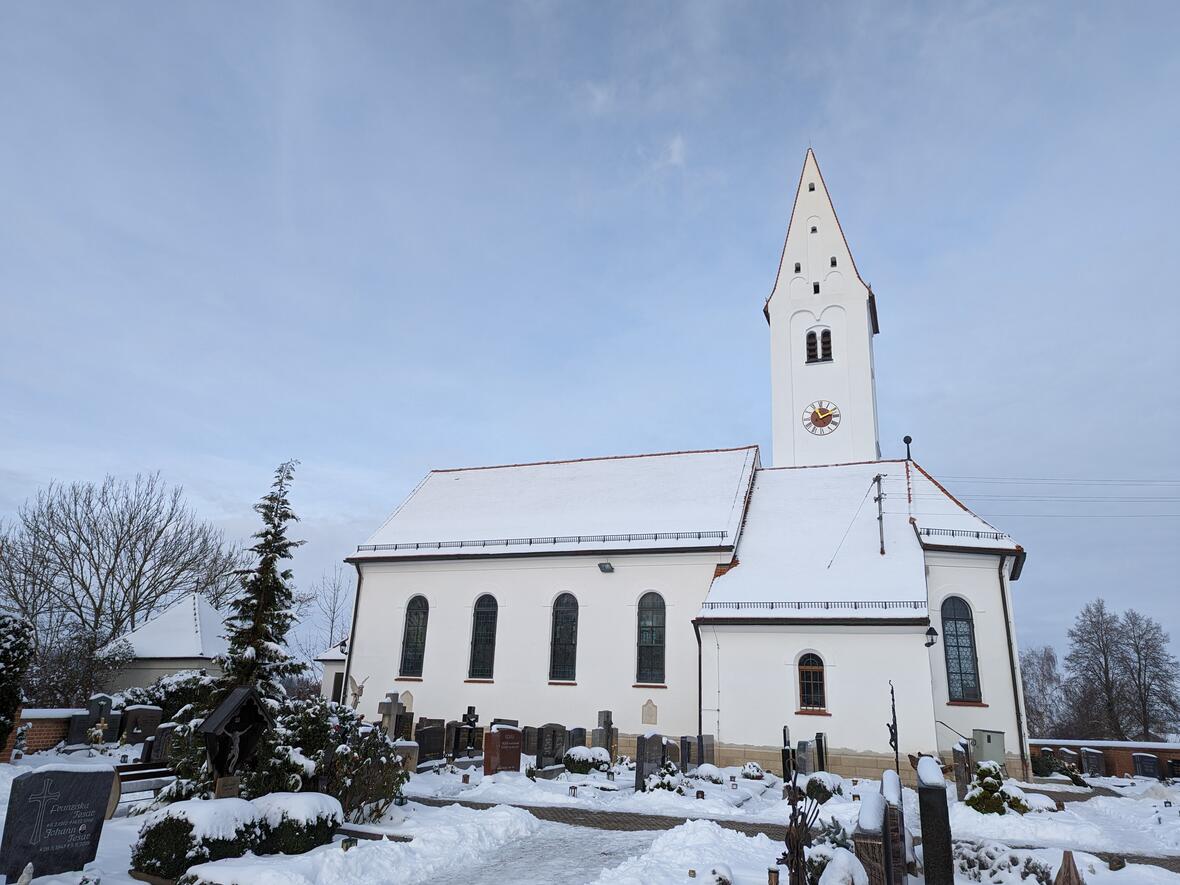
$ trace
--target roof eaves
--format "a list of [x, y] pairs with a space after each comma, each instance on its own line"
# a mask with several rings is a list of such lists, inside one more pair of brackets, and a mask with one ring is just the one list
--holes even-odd
[[689, 450], [678, 450], [661, 452], [587, 457], [581, 458], [547, 460], [504, 464], [432, 469], [430, 473], [448, 473], [554, 465], [604, 461], [610, 461], [671, 456], [715, 454], [759, 449], [757, 444], [723, 448]]

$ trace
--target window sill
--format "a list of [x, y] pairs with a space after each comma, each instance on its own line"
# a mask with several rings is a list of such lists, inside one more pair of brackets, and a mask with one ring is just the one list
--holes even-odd
[[831, 717], [831, 714], [825, 710], [813, 709], [800, 709], [796, 711], [796, 715], [821, 716]]
[[969, 701], [948, 701], [947, 706], [979, 707], [984, 708], [989, 707], [989, 704], [983, 702]]
[[635, 688], [658, 689], [666, 689], [668, 686], [664, 683], [636, 683], [631, 687]]
[[558, 686], [577, 686], [577, 681], [560, 680], [549, 680], [547, 685]]
[[397, 676], [394, 681], [399, 682], [423, 682], [423, 677], [408, 676]]
[[468, 678], [463, 681], [469, 684], [490, 684], [494, 683], [494, 679], [488, 678]]

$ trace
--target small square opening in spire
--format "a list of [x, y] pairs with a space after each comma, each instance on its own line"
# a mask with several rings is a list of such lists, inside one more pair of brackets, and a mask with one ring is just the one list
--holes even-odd
[[799, 262], [795, 262], [794, 265], [794, 272], [798, 274], [799, 273], [801, 273], [801, 263]]
[[813, 225], [812, 225], [810, 229], [810, 233], [815, 234], [819, 231], [818, 230], [817, 226]]
[[820, 290], [820, 282], [813, 282], [813, 294], [819, 294]]

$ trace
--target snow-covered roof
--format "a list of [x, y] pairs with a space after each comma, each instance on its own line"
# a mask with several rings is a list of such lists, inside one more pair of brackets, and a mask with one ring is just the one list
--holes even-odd
[[973, 513], [919, 465], [911, 460], [908, 464], [907, 501], [923, 546], [930, 548], [945, 547], [965, 547], [1013, 551], [1021, 549], [1014, 539]]
[[200, 594], [193, 592], [184, 595], [158, 615], [121, 638], [131, 644], [136, 658], [209, 658], [226, 653], [228, 645], [223, 635], [224, 631], [223, 621], [225, 616]]
[[745, 500], [758, 459], [757, 445], [733, 449], [624, 456], [489, 467], [431, 471], [407, 499], [350, 559], [398, 557], [465, 556], [597, 551], [732, 548], [740, 530]]
[[[700, 614], [702, 618], [908, 618], [927, 616], [923, 553], [904, 506], [905, 462], [893, 461], [817, 467], [779, 468], [757, 470], [746, 522], [736, 554], [737, 564], [715, 579]], [[874, 476], [883, 475], [885, 554], [881, 554]], [[896, 486], [902, 494], [895, 507], [890, 490]]]
[[339, 646], [333, 646], [325, 651], [315, 659], [319, 662], [327, 663], [338, 662], [344, 662], [346, 659], [346, 654], [340, 650]]

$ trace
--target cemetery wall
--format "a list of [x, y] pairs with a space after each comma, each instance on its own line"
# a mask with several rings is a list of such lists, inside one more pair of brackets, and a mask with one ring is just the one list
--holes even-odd
[[[721, 557], [715, 553], [687, 553], [513, 557], [436, 561], [364, 562], [349, 673], [358, 683], [369, 678], [359, 709], [372, 719], [385, 690], [413, 693], [413, 710], [425, 715], [452, 716], [470, 706], [519, 719], [522, 723], [585, 722], [594, 710], [613, 709], [617, 728], [635, 735], [654, 728], [665, 734], [695, 734], [697, 730], [697, 643], [692, 625]], [[638, 599], [648, 590], [660, 593], [666, 605], [665, 682], [660, 686], [636, 686], [636, 620]], [[562, 592], [573, 593], [579, 604], [577, 671], [575, 684], [558, 684], [548, 681], [552, 604]], [[472, 683], [468, 678], [473, 603], [483, 593], [491, 593], [498, 602], [494, 679]], [[398, 678], [406, 603], [420, 593], [430, 605], [422, 678]], [[643, 722], [642, 707], [649, 700], [655, 704], [655, 722]], [[614, 573], [603, 573], [596, 564], [609, 558]]]
[[[1019, 758], [1021, 751], [1017, 721], [1017, 704], [1023, 720], [1023, 697], [1014, 695], [1014, 683], [1020, 686], [1018, 656], [1009, 654], [1008, 635], [1015, 637], [1009, 585], [1006, 578], [1001, 585], [998, 569], [1001, 557], [927, 552], [927, 583], [932, 624], [939, 631], [939, 640], [928, 650], [929, 670], [933, 685], [935, 718], [947, 723], [950, 728], [938, 727], [938, 750], [943, 757], [949, 759], [953, 747], [959, 738], [951, 729], [970, 736], [975, 728], [1003, 732], [1006, 752]], [[949, 701], [941, 607], [949, 596], [959, 596], [971, 607], [976, 642], [981, 698], [977, 704]], [[1007, 600], [1008, 630], [1005, 626], [1004, 596]], [[1009, 771], [1020, 772], [1020, 764]]]
[[141, 658], [132, 660], [128, 665], [113, 676], [103, 687], [106, 692], [111, 693], [133, 687], [147, 687], [160, 678], [180, 671], [205, 669], [210, 675], [217, 676], [221, 675], [221, 670], [211, 659], [196, 657], [192, 658]]
[[[808, 739], [818, 732], [826, 733], [830, 747], [842, 747], [851, 752], [892, 755], [885, 724], [890, 718], [890, 678], [896, 687], [901, 752], [931, 752], [936, 746], [935, 725], [931, 714], [930, 667], [924, 646], [926, 626], [855, 626], [747, 624], [718, 626], [702, 622], [704, 732], [716, 734], [719, 747], [749, 747], [777, 753], [781, 742], [782, 726], [788, 726], [793, 740]], [[798, 660], [806, 652], [818, 653], [824, 664], [825, 710], [803, 710], [800, 702]]]
[[9, 762], [16, 738], [16, 728], [26, 724], [32, 725], [26, 737], [26, 753], [50, 749], [65, 740], [68, 732], [69, 718], [74, 714], [87, 712], [80, 709], [30, 709], [18, 711], [16, 723], [0, 753], [0, 763]]
[[1175, 770], [1180, 770], [1180, 743], [1169, 744], [1134, 742], [1063, 740], [1044, 740], [1034, 739], [1029, 741], [1032, 754], [1039, 755], [1043, 747], [1054, 750], [1065, 747], [1079, 753], [1082, 747], [1087, 747], [1101, 752], [1104, 758], [1107, 775], [1120, 777], [1125, 774], [1132, 774], [1136, 771], [1132, 754], [1141, 753], [1153, 755], [1159, 760], [1159, 770], [1166, 775], [1173, 771], [1172, 760], [1176, 762]]

